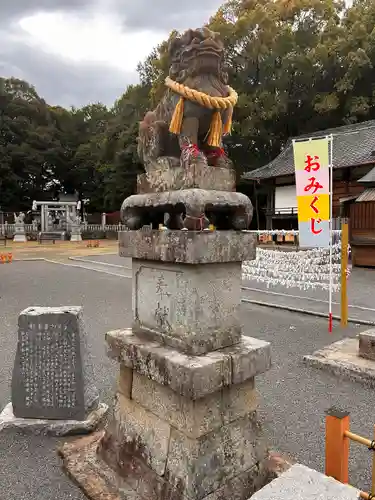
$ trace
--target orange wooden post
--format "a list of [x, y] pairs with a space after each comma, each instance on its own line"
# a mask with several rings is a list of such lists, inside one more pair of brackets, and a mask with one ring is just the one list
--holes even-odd
[[343, 483], [348, 484], [349, 482], [349, 469], [348, 465], [349, 459], [349, 439], [345, 437], [345, 431], [349, 431], [350, 423], [349, 413], [332, 407], [326, 414], [326, 431], [325, 454], [325, 474]]

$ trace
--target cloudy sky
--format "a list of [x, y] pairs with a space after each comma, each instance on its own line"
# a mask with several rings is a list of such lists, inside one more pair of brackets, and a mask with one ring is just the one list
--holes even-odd
[[191, 0], [183, 2], [178, 0], [0, 0], [0, 76], [8, 77], [13, 76], [26, 80], [35, 86], [39, 94], [52, 104], [79, 106], [90, 102], [101, 101], [110, 105], [122, 93], [128, 84], [138, 82], [136, 70], [137, 63], [145, 58], [155, 45], [167, 37], [170, 30], [199, 27], [217, 10], [223, 0]]

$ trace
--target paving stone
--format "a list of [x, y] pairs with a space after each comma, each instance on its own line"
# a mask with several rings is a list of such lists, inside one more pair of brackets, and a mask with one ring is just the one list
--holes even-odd
[[302, 465], [297, 464], [292, 466], [289, 470], [257, 492], [251, 498], [251, 500], [312, 500], [354, 500], [359, 499], [359, 491], [352, 487], [341, 483], [316, 471]]

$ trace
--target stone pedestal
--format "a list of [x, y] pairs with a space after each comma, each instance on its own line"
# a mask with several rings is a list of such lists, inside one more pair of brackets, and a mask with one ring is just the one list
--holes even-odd
[[15, 242], [26, 242], [27, 240], [25, 230], [25, 224], [23, 223], [16, 223], [15, 226], [15, 232], [13, 240]]
[[336, 376], [358, 382], [373, 388], [375, 387], [375, 329], [370, 329], [366, 331], [359, 333], [358, 338], [345, 338], [316, 351], [313, 354], [304, 356], [304, 362], [311, 366], [328, 371]]
[[82, 234], [81, 225], [79, 224], [72, 224], [71, 227], [71, 232], [70, 241], [79, 242], [77, 241], [82, 241]]
[[235, 170], [227, 168], [213, 168], [203, 163], [192, 164], [182, 167], [179, 159], [165, 157], [159, 159], [155, 168], [149, 170], [145, 173], [138, 176], [137, 181], [137, 192], [140, 194], [162, 192], [173, 190], [183, 190], [197, 188], [207, 190], [230, 191], [235, 191], [236, 181]]
[[375, 329], [371, 329], [366, 331], [359, 334], [359, 346], [358, 353], [360, 357], [373, 361], [375, 361]]
[[119, 234], [120, 255], [133, 257], [132, 264], [133, 331], [166, 344], [188, 354], [202, 354], [238, 343], [241, 338], [241, 327], [239, 313], [241, 301], [241, 261], [255, 259], [255, 242], [252, 234], [229, 231], [195, 233], [187, 231], [154, 231], [146, 233], [134, 231], [126, 231]]
[[255, 258], [255, 240], [251, 234], [231, 231], [205, 232], [175, 231], [128, 231], [119, 234], [120, 254], [133, 259], [133, 324], [131, 329], [112, 331], [107, 334], [108, 355], [119, 363], [119, 378], [112, 411], [105, 431], [91, 438], [65, 445], [61, 450], [65, 467], [90, 498], [103, 499], [112, 493], [117, 500], [219, 500], [223, 499], [246, 500], [270, 480], [267, 465], [268, 452], [257, 417], [257, 398], [254, 378], [270, 368], [270, 344], [261, 340], [243, 336], [239, 318], [241, 275], [241, 261]]

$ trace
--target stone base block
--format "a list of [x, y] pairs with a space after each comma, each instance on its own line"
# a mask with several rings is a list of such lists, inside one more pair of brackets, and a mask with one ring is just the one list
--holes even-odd
[[97, 429], [99, 425], [107, 415], [108, 407], [105, 403], [100, 403], [97, 408], [90, 413], [84, 421], [70, 420], [56, 420], [38, 419], [18, 418], [14, 416], [13, 411], [12, 403], [9, 403], [4, 409], [0, 415], [0, 432], [6, 430], [19, 430], [36, 434], [41, 434], [55, 436], [64, 436], [90, 433]]
[[359, 334], [359, 356], [363, 358], [371, 360], [375, 362], [375, 329], [371, 329], [366, 331]]
[[[267, 456], [267, 451], [255, 411], [244, 414], [232, 421], [222, 425], [226, 415], [222, 415], [217, 411], [216, 421], [208, 414], [209, 425], [205, 427], [200, 420], [201, 427], [192, 432], [179, 430], [170, 425], [170, 421], [163, 420], [163, 415], [157, 415], [135, 402], [118, 393], [100, 449], [101, 455], [110, 466], [124, 475], [128, 474], [129, 461], [135, 457], [142, 462], [157, 475], [164, 478], [173, 490], [180, 491], [188, 498], [199, 500], [222, 487], [225, 479], [244, 473], [265, 460]], [[219, 393], [217, 399], [222, 400]], [[181, 414], [181, 410], [175, 415]]]
[[74, 242], [78, 242], [82, 241], [82, 235], [80, 234], [71, 234], [70, 241]]
[[371, 387], [375, 387], [375, 361], [367, 359], [358, 355], [358, 339], [346, 338], [315, 352], [311, 355], [306, 355], [303, 359], [308, 365], [325, 370], [339, 377], [343, 377], [354, 381], [359, 382]]
[[205, 232], [171, 230], [167, 231], [119, 231], [119, 256], [143, 260], [167, 262], [182, 264], [206, 264], [234, 262], [241, 262], [256, 259], [256, 237], [252, 233], [229, 231], [209, 231]]
[[351, 486], [339, 482], [316, 471], [299, 464], [292, 466], [289, 470], [263, 488], [252, 496], [250, 500], [315, 500], [319, 499], [324, 500], [354, 500], [359, 499], [359, 491]]
[[13, 242], [26, 242], [27, 240], [26, 235], [21, 233], [22, 234], [15, 234], [13, 240]]
[[[132, 388], [129, 396], [125, 395], [133, 400], [131, 404], [140, 406], [145, 410], [155, 415], [191, 439], [197, 438], [254, 412], [257, 407], [257, 395], [254, 385], [254, 378], [240, 384], [227, 387], [202, 399], [194, 400], [181, 396], [170, 389], [145, 377], [134, 372], [132, 378]], [[126, 378], [124, 372], [121, 379]], [[123, 381], [122, 386], [127, 385]]]
[[[110, 467], [96, 451], [100, 448], [105, 432], [100, 432], [93, 435], [65, 444], [59, 449], [59, 453], [63, 460], [64, 469], [90, 499], [97, 500], [193, 500], [186, 496], [180, 488], [174, 488], [167, 482], [165, 477], [161, 477], [149, 468], [135, 456], [124, 458], [122, 474], [118, 469]], [[223, 484], [221, 488], [205, 496], [200, 500], [247, 500], [253, 493], [261, 488], [273, 478], [273, 473], [267, 469], [267, 460], [243, 472], [230, 477], [223, 477]], [[214, 467], [215, 463], [206, 465]]]
[[271, 363], [271, 352], [269, 343], [258, 339], [242, 336], [240, 341], [237, 345], [211, 352], [203, 356], [191, 356], [161, 345], [157, 342], [142, 338], [134, 334], [131, 329], [113, 331], [106, 334], [106, 339], [109, 357], [116, 359], [125, 366], [155, 382], [170, 389], [177, 394], [196, 400], [236, 384], [241, 384], [270, 369]]
[[190, 164], [184, 167], [181, 167], [179, 159], [173, 165], [165, 158], [159, 160], [159, 164], [153, 169], [137, 177], [137, 191], [139, 194], [148, 193], [155, 193], [174, 190], [197, 188], [209, 190], [228, 191], [234, 191], [236, 182], [235, 170], [231, 169], [212, 167], [202, 163]]

